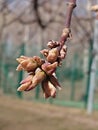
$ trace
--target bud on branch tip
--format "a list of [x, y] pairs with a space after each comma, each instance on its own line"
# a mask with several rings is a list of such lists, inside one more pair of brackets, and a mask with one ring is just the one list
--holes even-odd
[[[55, 98], [56, 96], [57, 89], [61, 90], [61, 86], [58, 81], [58, 80], [55, 75], [57, 67], [59, 67], [61, 63], [61, 62], [66, 56], [67, 51], [67, 47], [66, 47], [65, 43], [67, 40], [67, 39], [72, 37], [71, 32], [70, 26], [71, 20], [72, 12], [74, 8], [75, 6], [76, 8], [76, 0], [69, 0], [69, 2], [67, 4], [67, 13], [66, 17], [65, 28], [64, 28], [61, 36], [60, 41], [56, 41], [50, 40], [47, 44], [48, 49], [44, 49], [40, 51], [43, 56], [44, 54], [45, 58], [46, 59], [43, 59], [38, 56], [29, 57], [25, 56], [20, 56], [20, 57], [16, 59], [19, 64], [16, 70], [19, 71], [25, 71], [29, 74], [28, 75], [25, 79], [20, 82], [20, 87], [16, 90], [21, 91], [29, 91], [34, 88], [39, 84], [41, 83], [43, 91], [44, 97], [46, 98], [51, 97]], [[93, 8], [92, 9], [93, 11]]]

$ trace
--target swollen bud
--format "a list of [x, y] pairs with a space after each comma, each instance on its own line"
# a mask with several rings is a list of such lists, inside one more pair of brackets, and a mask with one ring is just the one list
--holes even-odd
[[52, 63], [45, 62], [47, 63], [45, 63], [41, 66], [42, 70], [44, 70], [48, 76], [49, 75], [50, 75], [55, 72], [57, 65], [58, 67], [58, 62], [55, 62], [51, 64]]
[[20, 82], [21, 86], [16, 90], [18, 91], [25, 91], [32, 83], [32, 81], [33, 75], [28, 75], [27, 78], [26, 78]]
[[44, 62], [44, 60], [37, 56], [32, 57], [28, 57], [22, 56], [21, 57], [16, 59], [20, 64], [18, 65], [17, 70], [24, 70], [28, 72], [33, 71], [35, 71], [37, 67], [41, 66]]
[[61, 90], [61, 86], [58, 81], [56, 77], [53, 75], [52, 74], [49, 78], [50, 82], [57, 88], [60, 90]]
[[51, 97], [55, 98], [56, 96], [56, 89], [53, 85], [52, 83], [51, 85], [51, 82], [47, 80], [44, 80], [42, 83], [42, 87], [45, 99], [46, 98]]
[[16, 69], [18, 71], [24, 70], [23, 69], [23, 68], [21, 64], [19, 64]]
[[67, 47], [68, 46], [64, 45], [61, 50], [60, 53], [59, 59], [60, 57], [61, 59], [61, 60], [65, 58], [67, 51]]
[[48, 56], [46, 58], [48, 62], [53, 63], [56, 61], [59, 55], [59, 51], [58, 48], [54, 48], [50, 50], [49, 51]]
[[53, 48], [55, 48], [59, 46], [61, 44], [57, 41], [50, 40], [47, 45], [48, 47], [52, 49]]
[[46, 77], [46, 75], [44, 71], [40, 70], [38, 70], [34, 76], [32, 80], [33, 85], [35, 86], [42, 82]]
[[16, 59], [19, 63], [29, 58], [30, 57], [24, 56], [20, 56], [20, 57]]
[[33, 83], [29, 82], [27, 82], [23, 84], [16, 90], [19, 91], [24, 91]]
[[43, 54], [46, 58], [48, 56], [49, 50], [48, 49], [44, 49], [40, 51], [42, 55]]

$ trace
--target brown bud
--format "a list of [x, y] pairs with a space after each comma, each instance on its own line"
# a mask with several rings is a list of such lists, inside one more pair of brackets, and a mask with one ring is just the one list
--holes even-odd
[[20, 57], [16, 59], [19, 63], [20, 63], [25, 60], [29, 58], [25, 56], [20, 56]]
[[41, 57], [35, 56], [32, 58], [37, 62], [38, 66], [41, 66], [45, 61], [46, 60], [39, 58]]
[[27, 77], [20, 82], [20, 84], [24, 84], [24, 83], [32, 81], [33, 75], [28, 75]]
[[65, 58], [67, 51], [67, 47], [64, 45], [61, 50], [60, 52], [60, 56], [58, 56], [62, 59], [61, 60]]
[[33, 78], [32, 82], [35, 86], [45, 79], [46, 77], [46, 75], [44, 71], [40, 70], [38, 71], [37, 71]]
[[23, 84], [16, 90], [19, 91], [24, 91], [33, 83], [31, 82], [27, 82]]
[[56, 41], [50, 40], [47, 45], [48, 47], [52, 49], [53, 48], [55, 48], [60, 45], [58, 41]]
[[66, 39], [72, 39], [72, 36], [70, 28], [64, 28], [63, 30], [62, 37], [61, 35], [62, 39], [68, 38]]
[[15, 59], [20, 63], [19, 66], [18, 65], [17, 70], [24, 70], [28, 72], [33, 71], [35, 71], [37, 67], [41, 66], [45, 61], [39, 57], [38, 56], [30, 57], [20, 56], [22, 57]]
[[33, 78], [32, 79], [32, 84], [25, 90], [28, 91], [29, 91], [34, 88], [46, 78], [46, 76], [45, 72], [41, 71], [43, 70], [38, 70], [35, 74]]
[[31, 58], [30, 58], [26, 60], [25, 60], [20, 63], [24, 70], [29, 72], [30, 71], [34, 71], [37, 67], [38, 66], [36, 62]]
[[25, 79], [20, 82], [21, 86], [16, 90], [20, 91], [24, 91], [28, 88], [30, 88], [28, 87], [32, 85], [32, 81], [33, 75], [28, 75]]
[[44, 80], [42, 83], [42, 87], [45, 99], [46, 98], [47, 98], [51, 96], [51, 97], [55, 98], [56, 94], [56, 89], [53, 85], [52, 83], [51, 85], [51, 82], [47, 80]]
[[18, 71], [24, 70], [23, 69], [23, 68], [21, 64], [19, 64], [16, 69]]
[[50, 75], [55, 72], [56, 68], [58, 65], [58, 63], [56, 62], [52, 63], [52, 64], [47, 62], [45, 63], [41, 66], [42, 70], [44, 70], [48, 76], [49, 75]]
[[54, 75], [50, 75], [52, 76], [49, 76], [49, 79], [52, 84], [57, 88], [60, 90], [61, 90], [61, 86], [58, 81], [57, 79]]
[[24, 60], [21, 62], [20, 63], [23, 68], [26, 68], [30, 61], [30, 59], [26, 59], [28, 60]]
[[57, 59], [59, 55], [59, 53], [58, 48], [54, 48], [50, 50], [49, 51], [47, 58], [47, 61], [51, 63], [54, 63]]
[[68, 36], [71, 31], [70, 28], [64, 28], [63, 31], [62, 36]]
[[35, 71], [35, 70], [38, 66], [38, 64], [34, 61], [31, 62], [31, 60], [26, 67], [26, 71], [30, 72], [31, 71]]
[[48, 56], [49, 50], [48, 49], [44, 49], [40, 51], [42, 55], [43, 54], [46, 58]]

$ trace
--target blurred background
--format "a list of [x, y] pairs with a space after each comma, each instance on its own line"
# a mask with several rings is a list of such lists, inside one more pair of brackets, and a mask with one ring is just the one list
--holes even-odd
[[66, 9], [67, 7], [66, 2], [69, 0], [0, 0], [0, 130], [22, 130], [20, 129], [28, 130], [39, 130], [44, 129], [51, 130], [89, 130], [98, 130], [98, 22], [97, 13], [90, 10], [91, 6], [98, 4], [98, 0], [77, 0], [77, 6], [73, 13], [71, 25], [71, 29], [73, 37], [72, 39], [66, 42], [68, 49], [66, 58], [63, 62], [62, 66], [57, 70], [57, 76], [62, 86], [62, 90], [57, 93], [56, 99], [51, 99], [46, 100], [43, 98], [43, 94], [40, 85], [33, 90], [29, 92], [17, 92], [17, 89], [19, 86], [20, 81], [27, 75], [23, 72], [17, 72], [16, 69], [17, 65], [16, 58], [22, 55], [30, 56], [39, 55], [41, 58], [40, 50], [47, 48], [47, 42], [50, 40], [59, 40], [63, 29], [66, 15]]

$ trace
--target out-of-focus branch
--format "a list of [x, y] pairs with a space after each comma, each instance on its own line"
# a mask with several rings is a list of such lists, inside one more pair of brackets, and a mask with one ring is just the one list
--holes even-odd
[[[58, 5], [59, 9], [58, 7], [54, 12], [53, 10], [53, 15], [51, 15], [51, 17], [49, 21], [45, 23], [45, 21], [41, 19], [40, 13], [39, 10], [39, 6], [42, 6], [41, 5], [42, 3], [39, 5], [38, 1], [39, 0], [35, 0], [31, 3], [33, 3], [33, 5], [35, 13], [36, 19], [39, 25], [42, 29], [46, 29], [51, 23], [56, 22], [55, 19], [56, 15], [59, 15], [60, 4], [63, 2], [61, 0]], [[44, 2], [46, 2], [45, 0]], [[28, 22], [29, 22], [29, 21], [28, 20]], [[31, 22], [30, 21], [30, 23], [31, 23]]]
[[44, 29], [46, 27], [43, 23], [40, 17], [40, 15], [38, 9], [38, 0], [34, 0], [34, 1], [33, 5], [36, 16], [37, 21], [41, 28]]
[[2, 24], [0, 30], [0, 39], [1, 39], [3, 32], [4, 27], [5, 29], [5, 15], [3, 13], [2, 18]]
[[6, 1], [1, 1], [0, 4], [0, 12], [2, 12], [7, 6]]
[[36, 19], [28, 20], [27, 21], [21, 18], [19, 18], [18, 21], [22, 24], [29, 24], [29, 25], [34, 23], [38, 21]]
[[9, 22], [5, 24], [6, 27], [14, 23], [15, 22], [16, 22], [22, 17], [23, 13], [21, 13], [21, 14], [17, 16]]
[[88, 32], [86, 28], [81, 24], [80, 20], [75, 14], [74, 12], [73, 14], [75, 18], [75, 20], [80, 28], [83, 30], [86, 35], [86, 37], [89, 41], [90, 33], [91, 32]]

